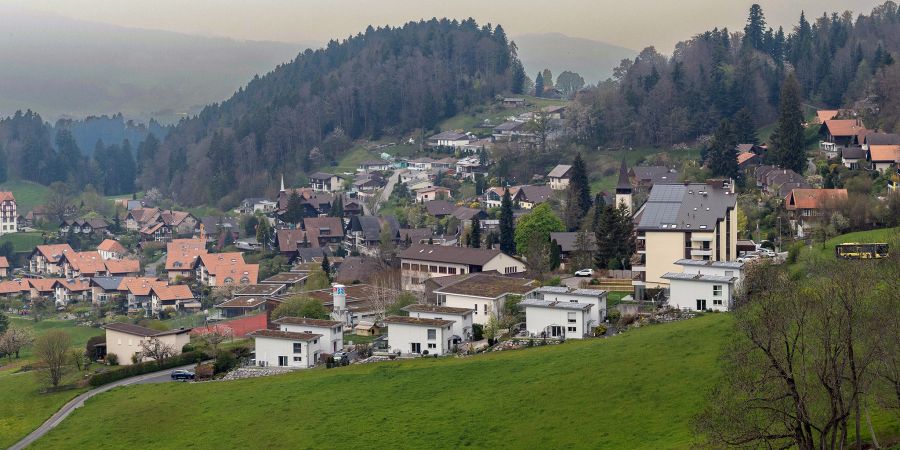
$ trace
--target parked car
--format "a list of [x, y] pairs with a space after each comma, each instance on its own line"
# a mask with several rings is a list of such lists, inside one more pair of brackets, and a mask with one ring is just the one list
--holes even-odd
[[195, 373], [187, 370], [175, 370], [171, 372], [171, 378], [176, 381], [180, 380], [182, 381], [193, 380], [195, 377]]
[[771, 258], [777, 257], [776, 253], [772, 250], [766, 249], [760, 249], [758, 253], [764, 257]]
[[592, 277], [594, 273], [594, 269], [586, 268], [588, 269], [583, 269], [576, 271], [574, 275], [577, 277]]

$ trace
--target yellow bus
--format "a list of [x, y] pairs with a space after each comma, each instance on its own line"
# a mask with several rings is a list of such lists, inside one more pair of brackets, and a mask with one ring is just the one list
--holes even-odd
[[839, 258], [850, 259], [877, 259], [889, 257], [889, 245], [886, 243], [844, 243], [836, 245], [835, 252], [835, 256]]

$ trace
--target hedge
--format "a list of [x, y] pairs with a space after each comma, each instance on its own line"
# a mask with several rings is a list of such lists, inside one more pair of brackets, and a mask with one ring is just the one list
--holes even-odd
[[189, 364], [196, 363], [203, 359], [203, 353], [198, 351], [194, 351], [181, 354], [168, 359], [162, 364], [158, 364], [154, 361], [149, 361], [122, 367], [93, 375], [89, 380], [89, 384], [94, 387], [100, 386], [131, 377], [168, 369]]

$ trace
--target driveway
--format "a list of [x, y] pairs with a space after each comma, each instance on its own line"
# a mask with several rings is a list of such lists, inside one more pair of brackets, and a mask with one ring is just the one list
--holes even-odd
[[23, 449], [35, 441], [43, 436], [58, 425], [76, 409], [84, 405], [86, 400], [116, 387], [138, 384], [172, 382], [170, 375], [171, 371], [179, 369], [190, 369], [196, 366], [193, 364], [165, 370], [142, 375], [121, 380], [102, 386], [93, 389], [83, 393], [67, 403], [49, 419], [33, 432], [14, 445], [10, 447], [10, 450], [18, 450]]
[[156, 269], [157, 265], [165, 262], [167, 256], [164, 252], [160, 257], [160, 258], [153, 262], [149, 263], [145, 266], [144, 273], [145, 271], [145, 276], [150, 277], [157, 277]]
[[[385, 186], [382, 190], [377, 200], [375, 208], [377, 212], [380, 205], [381, 205], [388, 201], [390, 197], [395, 186], [399, 180], [401, 173], [405, 171], [402, 169], [398, 169], [390, 176]], [[372, 215], [372, 211], [366, 211], [365, 201], [363, 205], [364, 209], [364, 213], [368, 215]]]

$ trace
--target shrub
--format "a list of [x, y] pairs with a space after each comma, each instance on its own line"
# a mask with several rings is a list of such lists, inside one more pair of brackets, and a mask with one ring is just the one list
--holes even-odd
[[597, 336], [601, 336], [605, 335], [607, 331], [607, 327], [604, 325], [599, 325], [594, 328], [594, 335]]
[[[94, 387], [103, 385], [127, 378], [144, 374], [168, 369], [197, 362], [202, 358], [202, 354], [198, 352], [192, 352], [188, 353], [184, 353], [168, 359], [163, 364], [158, 364], [154, 361], [144, 362], [127, 366], [93, 375], [89, 380], [89, 384]], [[112, 365], [111, 361], [115, 355], [107, 355], [107, 361]]]
[[207, 363], [205, 364], [198, 364], [195, 370], [195, 379], [200, 380], [204, 380], [212, 378], [214, 374], [214, 365]]
[[600, 283], [600, 281], [598, 279], [594, 278], [592, 278], [589, 283], [591, 285], [599, 285]]
[[182, 347], [182, 353], [187, 353], [197, 351], [198, 349], [196, 344], [189, 342]]
[[622, 327], [630, 325], [636, 321], [637, 317], [634, 315], [627, 315], [619, 317], [618, 326]]
[[549, 279], [545, 284], [545, 286], [560, 286], [561, 282], [561, 278], [559, 276], [555, 276], [555, 277]]
[[226, 372], [234, 368], [237, 364], [237, 360], [232, 352], [224, 351], [226, 352], [220, 352], [216, 358], [214, 364], [214, 373], [218, 374]]
[[799, 257], [801, 250], [803, 247], [803, 242], [795, 242], [789, 246], [788, 250], [787, 261], [788, 264], [792, 264], [796, 263]]
[[473, 340], [478, 341], [483, 339], [483, 334], [484, 326], [481, 324], [473, 324]]
[[116, 354], [108, 354], [106, 358], [106, 361], [108, 365], [112, 366], [116, 366], [119, 364], [118, 357]]
[[619, 320], [621, 316], [621, 312], [617, 309], [613, 308], [613, 309], [609, 310], [607, 315], [607, 319], [608, 319], [610, 323], [614, 323]]

